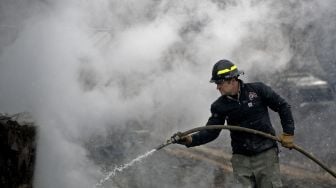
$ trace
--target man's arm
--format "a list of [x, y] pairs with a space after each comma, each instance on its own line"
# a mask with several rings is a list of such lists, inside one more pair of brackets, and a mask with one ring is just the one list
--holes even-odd
[[286, 147], [291, 149], [294, 145], [294, 129], [295, 129], [293, 116], [291, 110], [290, 105], [281, 97], [268, 86], [264, 84], [262, 84], [262, 88], [263, 98], [266, 103], [273, 111], [278, 112], [279, 115], [281, 120], [281, 124], [283, 129], [283, 132], [280, 137], [281, 143], [283, 147]]
[[[220, 129], [216, 130], [203, 130], [199, 132], [192, 135], [192, 141], [191, 143], [186, 145], [187, 147], [191, 147], [205, 144], [214, 140], [218, 137], [221, 131]], [[219, 115], [214, 104], [212, 105], [211, 106], [211, 116], [210, 116], [206, 125], [206, 126], [217, 125], [224, 125], [225, 121], [224, 117], [223, 115]]]
[[289, 135], [294, 135], [294, 129], [295, 129], [294, 125], [294, 121], [290, 105], [281, 97], [268, 86], [264, 85], [266, 84], [261, 83], [261, 90], [263, 97], [264, 102], [270, 107], [273, 111], [278, 112], [283, 130], [283, 132]]

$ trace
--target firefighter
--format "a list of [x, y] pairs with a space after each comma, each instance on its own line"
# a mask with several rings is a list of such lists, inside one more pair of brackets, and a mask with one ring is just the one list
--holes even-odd
[[[252, 129], [275, 135], [275, 131], [271, 123], [268, 110], [269, 108], [278, 113], [280, 118], [283, 132], [280, 137], [282, 146], [289, 148], [293, 147], [294, 131], [294, 122], [290, 106], [287, 102], [268, 86], [261, 82], [251, 83], [245, 83], [237, 77], [244, 73], [238, 70], [237, 66], [228, 60], [219, 60], [213, 67], [211, 81], [209, 82], [217, 84], [217, 88], [221, 95], [211, 106], [211, 114], [205, 126], [229, 124]], [[234, 181], [237, 187], [255, 187], [259, 188], [282, 187], [279, 168], [278, 147], [276, 141], [256, 135], [243, 132], [231, 131], [230, 134], [231, 137], [232, 155], [231, 161], [233, 169]], [[180, 144], [190, 147], [202, 145], [212, 141], [218, 137], [221, 130], [204, 130], [194, 134], [181, 137], [179, 132], [172, 136]]]

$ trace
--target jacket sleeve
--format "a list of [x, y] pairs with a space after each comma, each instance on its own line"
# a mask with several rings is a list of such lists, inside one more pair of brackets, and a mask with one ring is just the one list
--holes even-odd
[[[218, 137], [221, 131], [220, 129], [218, 130], [203, 130], [192, 135], [192, 142], [189, 146], [188, 144], [187, 147], [191, 147], [205, 144], [214, 140]], [[214, 104], [212, 104], [211, 107], [211, 116], [210, 116], [206, 125], [206, 126], [217, 125], [224, 125], [225, 121], [224, 116], [218, 113]]]
[[293, 116], [292, 114], [290, 105], [281, 97], [274, 91], [268, 86], [262, 83], [261, 84], [261, 91], [263, 98], [263, 100], [271, 109], [279, 114], [283, 131], [284, 132], [288, 134], [294, 134], [294, 129], [295, 129]]

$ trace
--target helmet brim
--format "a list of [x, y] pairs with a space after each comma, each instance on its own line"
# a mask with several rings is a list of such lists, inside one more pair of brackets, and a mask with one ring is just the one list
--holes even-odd
[[213, 83], [219, 80], [223, 80], [230, 79], [236, 77], [238, 78], [239, 76], [244, 75], [244, 71], [239, 71], [239, 70], [234, 74], [236, 75], [231, 76], [226, 77], [228, 78], [220, 78], [220, 79], [212, 77], [209, 82], [212, 83]]

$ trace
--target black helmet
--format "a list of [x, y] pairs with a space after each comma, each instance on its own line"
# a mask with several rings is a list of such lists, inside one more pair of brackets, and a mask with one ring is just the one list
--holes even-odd
[[219, 61], [213, 66], [212, 75], [210, 82], [215, 82], [221, 80], [230, 79], [235, 77], [239, 77], [241, 75], [245, 73], [243, 72], [238, 70], [236, 65], [229, 61], [224, 59]]

